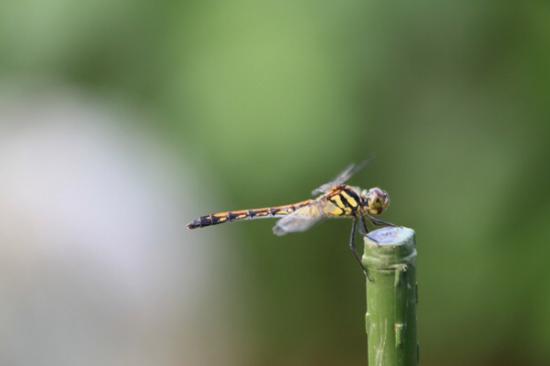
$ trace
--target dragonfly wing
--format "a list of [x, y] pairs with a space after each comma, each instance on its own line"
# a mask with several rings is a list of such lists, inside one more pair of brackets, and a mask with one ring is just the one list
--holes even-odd
[[281, 236], [289, 233], [306, 231], [324, 218], [323, 212], [318, 205], [308, 205], [297, 210], [291, 214], [280, 219], [273, 228], [274, 235]]
[[365, 167], [370, 160], [371, 159], [367, 159], [358, 164], [351, 164], [343, 171], [333, 180], [325, 184], [324, 184], [312, 191], [312, 195], [316, 195], [328, 192], [333, 188], [342, 184], [346, 182], [356, 173]]

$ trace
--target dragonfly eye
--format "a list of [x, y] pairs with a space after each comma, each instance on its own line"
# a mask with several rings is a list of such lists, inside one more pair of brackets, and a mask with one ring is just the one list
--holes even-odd
[[390, 201], [389, 196], [386, 192], [379, 188], [376, 187], [369, 190], [366, 194], [366, 201], [367, 211], [369, 214], [378, 215], [382, 213], [389, 205]]

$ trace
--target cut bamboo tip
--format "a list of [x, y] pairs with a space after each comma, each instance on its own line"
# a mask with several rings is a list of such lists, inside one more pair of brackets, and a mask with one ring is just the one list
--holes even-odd
[[413, 261], [416, 256], [415, 239], [415, 234], [414, 230], [404, 227], [385, 227], [371, 232], [367, 234], [364, 239], [365, 243], [365, 248], [362, 260], [363, 264], [368, 268], [383, 270], [384, 269], [392, 269], [393, 266], [400, 264], [407, 264], [409, 261]]

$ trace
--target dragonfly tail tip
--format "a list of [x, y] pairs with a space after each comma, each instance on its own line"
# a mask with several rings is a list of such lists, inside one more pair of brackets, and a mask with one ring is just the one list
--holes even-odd
[[197, 228], [201, 226], [199, 221], [198, 220], [194, 220], [186, 225], [186, 227], [188, 230], [192, 230]]

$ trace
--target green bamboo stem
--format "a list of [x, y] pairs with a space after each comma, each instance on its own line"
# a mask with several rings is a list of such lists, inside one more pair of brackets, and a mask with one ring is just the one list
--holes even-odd
[[370, 366], [416, 366], [418, 362], [418, 350], [416, 330], [416, 307], [417, 301], [415, 233], [412, 229], [401, 227], [385, 227], [371, 232], [364, 238], [365, 249], [362, 261], [369, 274], [367, 280], [367, 300], [366, 329], [368, 336], [368, 361]]

